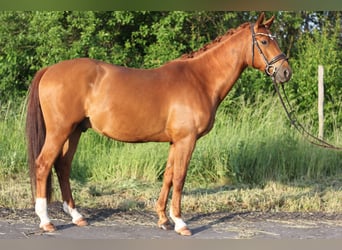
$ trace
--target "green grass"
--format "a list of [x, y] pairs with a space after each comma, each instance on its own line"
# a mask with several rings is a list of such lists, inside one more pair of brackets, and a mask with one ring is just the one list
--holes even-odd
[[[255, 106], [247, 104], [242, 100], [236, 100], [234, 105], [238, 110], [232, 114], [219, 108], [213, 130], [198, 142], [189, 167], [185, 188], [184, 202], [186, 211], [208, 212], [213, 211], [232, 210], [317, 211], [333, 212], [342, 212], [341, 198], [342, 198], [341, 152], [318, 148], [306, 142], [296, 131], [291, 128], [277, 99], [271, 98], [258, 102]], [[168, 143], [154, 143], [132, 144], [117, 142], [101, 136], [90, 130], [83, 134], [73, 163], [72, 174], [72, 187], [77, 204], [92, 207], [99, 206], [132, 209], [139, 208], [152, 209], [158, 196], [169, 147]], [[24, 130], [25, 106], [23, 101], [21, 105], [10, 103], [1, 106], [0, 113], [0, 206], [21, 207], [31, 206]], [[335, 128], [330, 139], [332, 143], [340, 143], [342, 133]], [[56, 200], [60, 196], [56, 182]]]
[[23, 101], [20, 106], [12, 102], [9, 102], [5, 105], [0, 105], [0, 176], [14, 175], [18, 173], [23, 171], [27, 171], [27, 166], [26, 161], [27, 157], [25, 139], [25, 132], [24, 134], [25, 124], [26, 108], [25, 101]]

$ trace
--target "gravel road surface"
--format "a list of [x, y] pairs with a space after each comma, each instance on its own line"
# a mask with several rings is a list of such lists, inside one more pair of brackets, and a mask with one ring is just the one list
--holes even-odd
[[185, 214], [184, 218], [194, 235], [188, 237], [183, 237], [178, 235], [173, 231], [163, 231], [156, 226], [157, 218], [155, 212], [143, 211], [124, 211], [113, 209], [91, 209], [81, 208], [77, 209], [88, 219], [89, 226], [81, 228], [74, 226], [71, 222], [70, 218], [61, 211], [61, 204], [56, 203], [49, 207], [50, 218], [52, 219], [58, 230], [52, 233], [44, 233], [39, 230], [38, 225], [38, 220], [33, 209], [16, 210], [7, 208], [0, 208], [0, 239], [20, 239], [31, 238], [35, 239], [44, 238], [67, 239], [173, 239], [177, 238], [208, 239], [342, 239], [342, 214], [308, 213], [269, 213], [259, 212], [233, 213], [225, 212], [206, 214]]

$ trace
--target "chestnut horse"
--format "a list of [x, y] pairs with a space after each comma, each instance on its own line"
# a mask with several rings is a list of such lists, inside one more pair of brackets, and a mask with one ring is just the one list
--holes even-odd
[[[180, 235], [192, 235], [191, 231], [181, 217], [181, 196], [189, 162], [197, 140], [210, 131], [213, 125], [217, 108], [228, 93], [245, 68], [249, 66], [265, 72], [277, 83], [287, 82], [291, 77], [292, 72], [286, 57], [280, 50], [274, 36], [268, 31], [275, 17], [265, 20], [262, 12], [255, 23], [246, 23], [220, 37], [197, 51], [153, 69], [136, 69], [118, 66], [87, 58], [67, 60], [45, 68], [37, 72], [31, 85], [28, 103], [27, 124], [27, 133], [31, 181], [35, 199], [35, 211], [40, 219], [40, 228], [50, 232], [56, 229], [48, 217], [47, 206], [50, 195], [51, 170], [54, 165], [62, 193], [64, 211], [71, 216], [73, 223], [79, 226], [87, 225], [87, 221], [77, 210], [73, 199], [69, 180], [72, 160], [82, 132], [90, 128], [110, 138], [126, 142], [170, 142], [170, 150], [164, 174], [162, 187], [156, 206], [156, 211], [159, 217], [158, 226], [163, 229], [173, 228]], [[166, 206], [171, 186], [173, 190], [169, 214], [174, 223], [173, 227], [166, 213]]]

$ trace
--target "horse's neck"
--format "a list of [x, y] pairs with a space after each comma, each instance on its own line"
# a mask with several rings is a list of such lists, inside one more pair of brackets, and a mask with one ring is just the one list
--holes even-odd
[[251, 48], [249, 39], [245, 39], [247, 30], [242, 30], [235, 34], [220, 44], [204, 53], [193, 61], [194, 67], [201, 78], [201, 84], [204, 84], [213, 103], [213, 105], [219, 105], [229, 92], [243, 71], [247, 67], [246, 58], [246, 51]]

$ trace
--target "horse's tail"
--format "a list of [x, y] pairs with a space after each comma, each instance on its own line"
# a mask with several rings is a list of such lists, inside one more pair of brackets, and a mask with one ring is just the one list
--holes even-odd
[[[32, 81], [29, 92], [28, 99], [27, 108], [26, 127], [26, 131], [28, 151], [28, 160], [30, 177], [31, 181], [32, 198], [34, 202], [35, 197], [36, 187], [36, 166], [35, 161], [39, 155], [45, 141], [46, 131], [44, 119], [41, 108], [39, 98], [39, 92], [38, 92], [40, 80], [48, 68], [44, 68], [37, 72]], [[52, 189], [51, 176], [51, 172], [50, 172], [47, 180], [46, 195], [48, 202], [51, 198]]]

